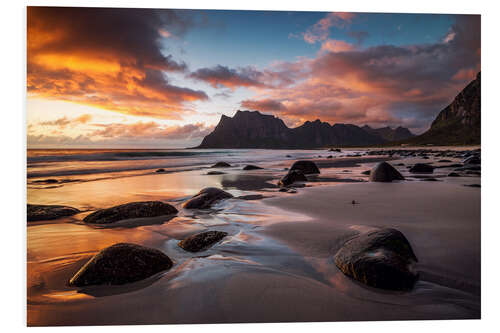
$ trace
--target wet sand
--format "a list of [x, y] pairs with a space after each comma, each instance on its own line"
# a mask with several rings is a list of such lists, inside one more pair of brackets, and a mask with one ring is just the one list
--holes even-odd
[[[361, 172], [371, 168], [377, 161], [392, 158], [386, 157], [351, 157], [340, 159], [315, 159], [321, 169], [321, 177], [298, 188], [296, 194], [278, 192], [276, 182], [294, 160], [262, 163], [264, 170], [242, 171], [240, 165], [223, 171], [227, 174], [208, 176], [205, 169], [166, 174], [151, 174], [64, 185], [58, 188], [28, 189], [28, 202], [71, 205], [87, 211], [70, 218], [28, 224], [28, 324], [32, 326], [133, 324], [269, 322], [480, 318], [480, 189], [462, 185], [480, 183], [480, 177], [471, 176], [455, 178], [445, 177], [449, 169], [435, 169], [436, 182], [425, 182], [407, 173], [406, 165], [422, 160], [418, 158], [392, 159], [391, 164], [406, 163], [398, 168], [409, 180], [395, 183], [369, 183]], [[374, 226], [395, 227], [406, 235], [419, 259], [420, 279], [411, 292], [393, 292], [367, 287], [345, 276], [335, 266], [332, 257], [345, 240]], [[66, 281], [99, 249], [118, 242], [131, 242], [157, 248], [175, 260], [173, 269], [142, 281], [122, 286], [75, 288], [68, 287]], [[180, 210], [175, 218], [141, 219], [109, 228], [97, 228], [82, 224], [81, 219], [92, 210], [116, 204], [144, 199], [168, 201]], [[182, 210], [181, 202], [207, 185], [221, 187], [236, 195], [262, 195], [263, 199], [251, 200], [232, 199], [221, 202], [208, 211]], [[177, 246], [177, 241], [198, 231], [223, 230], [230, 235], [208, 250], [195, 254], [186, 252]], [[424, 161], [439, 165], [438, 158]]]

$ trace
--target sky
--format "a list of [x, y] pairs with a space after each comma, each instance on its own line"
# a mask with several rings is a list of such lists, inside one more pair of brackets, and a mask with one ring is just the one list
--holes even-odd
[[433, 119], [479, 73], [481, 49], [480, 15], [462, 15], [319, 12], [186, 10], [105, 8], [27, 7], [27, 148], [179, 148], [196, 146], [217, 124], [222, 114], [232, 116], [238, 110], [256, 110], [279, 117], [290, 127], [298, 126], [305, 121], [319, 119], [331, 123], [346, 123], [376, 127], [403, 126], [418, 134], [428, 129]]

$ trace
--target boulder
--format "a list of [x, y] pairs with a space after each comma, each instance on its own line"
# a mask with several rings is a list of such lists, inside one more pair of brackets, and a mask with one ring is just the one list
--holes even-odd
[[318, 174], [321, 172], [320, 171], [315, 163], [311, 161], [305, 160], [299, 160], [301, 161], [297, 161], [291, 166], [290, 171], [296, 170], [301, 172], [306, 175], [309, 174]]
[[74, 215], [80, 212], [78, 209], [72, 207], [59, 205], [41, 205], [27, 204], [27, 221], [31, 222], [34, 221], [52, 220], [60, 218]]
[[249, 170], [253, 170], [264, 169], [260, 167], [255, 165], [247, 165], [242, 169], [247, 171]]
[[409, 171], [412, 173], [433, 173], [434, 167], [428, 164], [421, 163], [417, 163], [412, 167], [411, 167]]
[[336, 266], [346, 275], [367, 285], [378, 288], [396, 290], [408, 290], [412, 288], [418, 277], [415, 265], [418, 260], [415, 255], [408, 241], [402, 233], [395, 229], [389, 228], [372, 231], [361, 234], [348, 241], [339, 249], [334, 258]]
[[176, 208], [169, 204], [158, 201], [147, 201], [143, 202], [133, 202], [120, 205], [109, 208], [98, 210], [86, 216], [83, 220], [85, 223], [94, 224], [108, 224], [128, 219], [154, 217], [165, 215], [175, 214], [178, 212]]
[[405, 179], [393, 166], [386, 162], [380, 162], [371, 169], [370, 174], [370, 181], [375, 182], [391, 182], [395, 180], [403, 180]]
[[208, 209], [213, 204], [218, 201], [225, 199], [231, 198], [234, 196], [229, 193], [217, 188], [210, 187], [203, 189], [190, 199], [183, 204], [183, 207], [187, 209]]
[[279, 180], [278, 185], [278, 186], [282, 187], [283, 186], [288, 186], [296, 182], [307, 181], [307, 179], [305, 175], [301, 172], [296, 170], [292, 171], [292, 170], [288, 172], [289, 173]]
[[209, 231], [195, 234], [179, 242], [178, 245], [185, 250], [191, 252], [197, 252], [205, 250], [212, 246], [216, 243], [223, 239], [227, 234], [226, 232], [216, 231]]
[[162, 271], [170, 269], [174, 264], [169, 257], [159, 250], [129, 243], [118, 243], [106, 248], [102, 250], [87, 262], [69, 281], [69, 285], [80, 287], [91, 285], [119, 285], [138, 281], [144, 279]]
[[224, 168], [231, 167], [231, 165], [229, 163], [225, 162], [217, 162], [217, 163], [211, 166], [211, 168]]

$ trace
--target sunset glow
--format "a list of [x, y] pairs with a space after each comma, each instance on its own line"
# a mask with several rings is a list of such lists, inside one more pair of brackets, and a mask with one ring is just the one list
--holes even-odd
[[426, 130], [435, 116], [480, 70], [480, 17], [471, 15], [444, 15], [290, 12], [121, 9], [28, 7], [27, 95], [28, 147], [114, 147], [126, 143], [134, 147], [187, 147], [196, 145], [218, 122], [222, 113], [231, 117], [237, 109], [252, 109], [279, 116], [290, 126], [318, 118], [329, 122], [376, 126], [404, 126], [416, 133]]

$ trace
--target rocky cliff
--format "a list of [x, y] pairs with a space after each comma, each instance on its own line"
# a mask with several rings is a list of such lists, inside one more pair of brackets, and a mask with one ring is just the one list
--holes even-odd
[[474, 80], [465, 87], [455, 98], [450, 104], [439, 113], [431, 125], [430, 129], [421, 135], [409, 140], [407, 143], [412, 144], [433, 144], [437, 145], [474, 144], [480, 144], [481, 140], [480, 130], [481, 128], [481, 76], [479, 72]]

